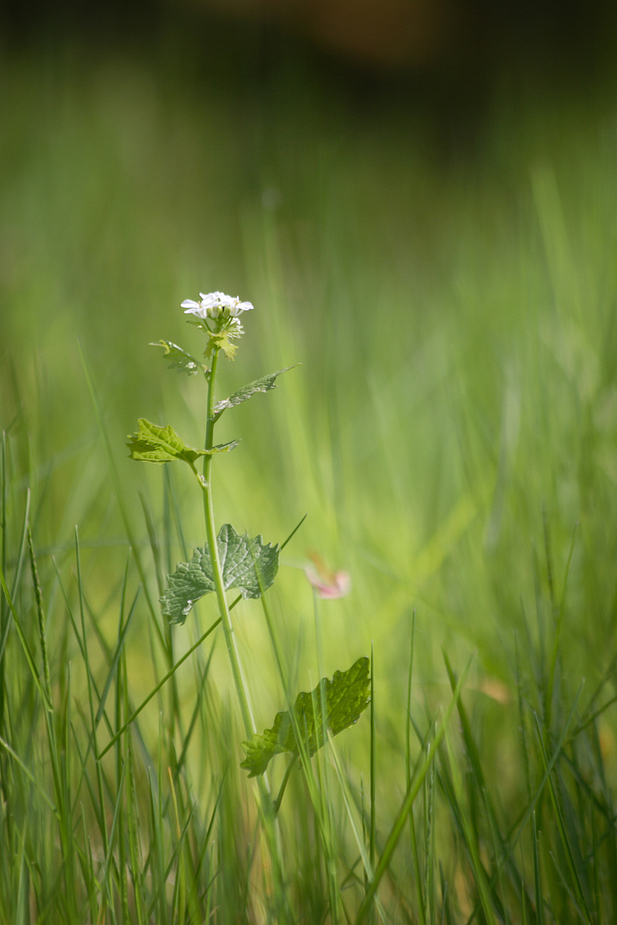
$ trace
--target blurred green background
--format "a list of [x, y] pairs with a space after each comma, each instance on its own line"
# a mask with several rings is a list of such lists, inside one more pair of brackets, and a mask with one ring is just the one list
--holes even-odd
[[[148, 343], [164, 337], [196, 351], [199, 335], [186, 325], [179, 302], [217, 288], [255, 303], [237, 359], [221, 372], [220, 397], [255, 377], [297, 362], [273, 395], [257, 397], [225, 418], [216, 439], [243, 438], [239, 450], [217, 462], [218, 520], [280, 542], [307, 511], [308, 519], [287, 553], [272, 600], [303, 686], [314, 667], [312, 592], [300, 567], [312, 550], [353, 577], [350, 597], [319, 605], [327, 673], [346, 667], [375, 643], [382, 702], [400, 710], [404, 702], [411, 613], [417, 610], [418, 677], [429, 691], [448, 688], [439, 648], [478, 653], [476, 687], [508, 694], [514, 637], [525, 632], [523, 615], [547, 607], [551, 580], [559, 597], [575, 528], [564, 651], [573, 684], [600, 671], [615, 635], [617, 475], [617, 225], [617, 112], [612, 5], [510, 4], [497, 13], [489, 4], [445, 4], [424, 45], [413, 31], [389, 55], [387, 34], [377, 54], [334, 38], [310, 4], [267, 9], [170, 3], [6, 6], [2, 21], [0, 179], [1, 416], [8, 435], [12, 488], [18, 509], [29, 485], [41, 567], [52, 573], [51, 555], [70, 572], [74, 524], [79, 524], [95, 612], [111, 614], [127, 554], [127, 536], [87, 380], [92, 377], [133, 528], [147, 556], [148, 539], [140, 492], [158, 530], [162, 530], [162, 470], [130, 463], [123, 444], [140, 416], [174, 427], [192, 445], [201, 442], [204, 394], [200, 383], [177, 376]], [[237, 622], [261, 718], [281, 700], [268, 681], [265, 633], [247, 609]], [[203, 530], [186, 473], [171, 472], [187, 546], [203, 543]], [[205, 602], [198, 616], [205, 627], [215, 617]], [[180, 537], [169, 564], [183, 558]]]

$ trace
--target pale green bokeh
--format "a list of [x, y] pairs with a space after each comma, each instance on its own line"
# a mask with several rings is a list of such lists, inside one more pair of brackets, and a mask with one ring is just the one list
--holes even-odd
[[[316, 678], [312, 591], [300, 567], [311, 550], [353, 577], [349, 598], [318, 604], [327, 673], [349, 665], [375, 642], [377, 687], [385, 712], [403, 708], [411, 612], [417, 610], [417, 680], [445, 694], [448, 685], [439, 650], [477, 654], [478, 685], [485, 673], [509, 684], [514, 634], [521, 631], [521, 605], [534, 612], [534, 555], [545, 581], [543, 516], [552, 539], [554, 581], [559, 594], [573, 532], [577, 523], [563, 652], [574, 677], [602, 669], [606, 641], [614, 638], [614, 571], [617, 504], [616, 241], [615, 108], [607, 103], [525, 99], [516, 106], [498, 88], [476, 153], [439, 159], [428, 125], [398, 102], [366, 115], [339, 92], [285, 72], [260, 88], [182, 72], [181, 56], [83, 55], [66, 47], [53, 54], [16, 53], [2, 64], [4, 86], [0, 213], [3, 350], [2, 415], [15, 447], [17, 477], [31, 480], [38, 547], [68, 563], [75, 522], [86, 549], [92, 592], [101, 608], [121, 578], [127, 543], [81, 357], [92, 377], [136, 536], [148, 544], [138, 491], [146, 496], [156, 530], [161, 530], [162, 470], [127, 461], [124, 443], [140, 416], [175, 427], [189, 445], [201, 445], [205, 393], [198, 379], [178, 376], [148, 343], [164, 337], [197, 352], [200, 334], [185, 324], [180, 301], [217, 288], [255, 303], [236, 361], [221, 368], [220, 396], [286, 364], [303, 364], [280, 379], [277, 391], [226, 413], [216, 442], [242, 437], [239, 449], [216, 461], [217, 518], [279, 543], [306, 512], [309, 518], [285, 554], [271, 602], [301, 686]], [[259, 612], [243, 603], [236, 624], [259, 713], [267, 723], [281, 696]], [[203, 544], [203, 528], [188, 472], [172, 472], [188, 548]], [[213, 619], [213, 604], [198, 608], [203, 626]], [[223, 688], [228, 682], [223, 659], [215, 668]], [[135, 685], [147, 692], [149, 668]], [[176, 629], [179, 650], [190, 642]], [[171, 565], [184, 556], [178, 542]]]

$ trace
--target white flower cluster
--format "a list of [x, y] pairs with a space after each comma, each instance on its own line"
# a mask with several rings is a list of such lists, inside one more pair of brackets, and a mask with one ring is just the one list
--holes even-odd
[[254, 306], [249, 302], [243, 302], [237, 297], [231, 297], [219, 291], [206, 294], [200, 293], [200, 302], [188, 299], [180, 303], [186, 314], [191, 314], [203, 320], [208, 318], [217, 319], [222, 316], [229, 318], [237, 318], [242, 312], [253, 310]]

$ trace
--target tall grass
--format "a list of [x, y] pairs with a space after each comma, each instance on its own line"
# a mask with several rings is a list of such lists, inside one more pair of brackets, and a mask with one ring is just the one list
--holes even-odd
[[[408, 921], [419, 922], [605, 922], [616, 917], [615, 740], [616, 315], [614, 99], [512, 103], [502, 87], [476, 153], [437, 161], [426, 123], [399, 105], [360, 114], [344, 93], [289, 78], [285, 62], [252, 89], [214, 73], [183, 75], [169, 59], [119, 53], [85, 61], [71, 48], [4, 59], [1, 223], [3, 304], [0, 675], [0, 922]], [[187, 341], [178, 304], [203, 288], [236, 292], [256, 305], [243, 361], [255, 375], [300, 361], [267, 402], [237, 409], [234, 425], [244, 441], [220, 474], [220, 517], [274, 541], [285, 539], [306, 511], [308, 519], [285, 551], [281, 576], [267, 606], [283, 662], [278, 667], [260, 605], [239, 604], [236, 625], [262, 729], [294, 690], [314, 687], [321, 659], [326, 675], [374, 649], [372, 712], [292, 776], [279, 815], [276, 850], [260, 822], [253, 787], [239, 768], [241, 735], [216, 629], [179, 664], [216, 618], [206, 601], [182, 630], [163, 623], [157, 601], [165, 576], [204, 539], [181, 473], [137, 474], [122, 446], [138, 415], [181, 422], [187, 441], [202, 431], [201, 395], [165, 368], [147, 343], [164, 336]], [[352, 573], [350, 597], [316, 604], [301, 567], [310, 550]], [[230, 364], [222, 388], [240, 386], [248, 377]], [[286, 770], [281, 757], [271, 765], [274, 794]]]

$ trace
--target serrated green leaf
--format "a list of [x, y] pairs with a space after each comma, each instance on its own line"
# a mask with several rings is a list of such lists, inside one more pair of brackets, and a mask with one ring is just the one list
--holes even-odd
[[131, 436], [127, 446], [130, 450], [130, 458], [150, 462], [163, 463], [179, 459], [191, 464], [206, 452], [186, 446], [170, 425], [163, 427], [154, 424], [141, 417], [138, 422], [139, 426], [139, 431]]
[[[223, 575], [224, 589], [237, 588], [244, 598], [259, 598], [262, 592], [272, 585], [278, 569], [279, 550], [278, 545], [264, 544], [261, 536], [250, 539], [246, 534], [240, 536], [229, 523], [221, 527], [216, 541]], [[184, 623], [194, 603], [207, 594], [215, 590], [211, 557], [208, 548], [195, 548], [191, 561], [187, 563], [179, 563], [174, 573], [168, 577], [168, 588], [160, 599], [163, 615], [168, 616], [171, 624]]]
[[203, 456], [225, 451], [229, 451], [238, 445], [238, 441], [232, 441], [226, 444], [218, 445], [208, 450], [199, 450], [185, 445], [169, 424], [165, 428], [154, 424], [141, 417], [138, 421], [139, 431], [128, 438], [130, 442], [126, 444], [130, 451], [130, 458], [139, 461], [146, 461], [161, 464], [176, 460], [182, 460], [193, 466], [196, 459]]
[[205, 366], [182, 348], [171, 342], [164, 340], [158, 341], [160, 342], [149, 344], [153, 346], [162, 346], [165, 351], [165, 358], [170, 361], [170, 368], [175, 368], [179, 371], [183, 371], [190, 375], [197, 374], [200, 370], [204, 372]]
[[[262, 734], [254, 734], [249, 741], [242, 743], [247, 756], [240, 766], [249, 771], [249, 778], [263, 774], [274, 755], [284, 752], [299, 754], [300, 749], [296, 736], [295, 725], [310, 758], [325, 743], [327, 731], [334, 736], [357, 722], [361, 714], [368, 705], [370, 696], [369, 658], [361, 657], [347, 672], [335, 671], [331, 681], [324, 677], [313, 691], [299, 693], [293, 706], [294, 722], [289, 711], [278, 712], [272, 728], [264, 730]], [[325, 704], [325, 723], [323, 712]]]
[[228, 398], [217, 402], [214, 407], [214, 411], [219, 415], [224, 410], [239, 404], [247, 400], [254, 394], [258, 392], [266, 392], [276, 388], [276, 378], [293, 367], [287, 367], [271, 374], [265, 376], [246, 385], [234, 393]]
[[217, 349], [222, 351], [228, 359], [233, 360], [238, 347], [237, 345], [232, 343], [230, 339], [239, 337], [243, 332], [241, 325], [231, 329], [225, 329], [219, 332], [212, 332], [208, 331], [209, 341], [204, 356], [207, 357]]

